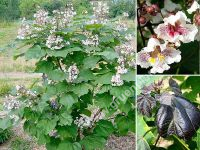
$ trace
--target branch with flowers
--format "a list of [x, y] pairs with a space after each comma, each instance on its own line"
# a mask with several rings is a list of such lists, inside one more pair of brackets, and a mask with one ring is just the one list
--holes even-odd
[[[179, 73], [179, 68], [183, 69], [181, 73], [191, 73], [184, 70], [184, 69], [180, 68], [191, 59], [195, 59], [195, 65], [197, 66], [192, 73], [199, 72], [199, 63], [197, 59], [199, 59], [199, 46], [197, 41], [200, 41], [200, 35], [199, 31], [200, 27], [200, 6], [198, 2], [189, 0], [183, 3], [179, 2], [174, 3], [170, 0], [164, 0], [164, 4], [158, 1], [150, 4], [150, 1], [144, 1], [138, 0], [137, 17], [138, 15], [138, 28], [140, 40], [139, 38], [138, 42], [137, 65], [145, 69], [145, 73], [149, 73], [153, 74], [158, 73], [164, 73], [168, 71], [168, 73]], [[191, 47], [191, 49], [184, 50], [184, 47]], [[178, 66], [173, 64], [178, 63]], [[184, 52], [189, 51], [191, 52]], [[140, 74], [140, 68], [139, 71]]]

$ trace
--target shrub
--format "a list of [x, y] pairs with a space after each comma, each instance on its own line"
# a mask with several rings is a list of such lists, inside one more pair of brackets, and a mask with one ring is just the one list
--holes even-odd
[[9, 92], [11, 89], [11, 84], [10, 86], [7, 82], [3, 81], [0, 81], [0, 96], [4, 96], [9, 93]]
[[4, 143], [6, 141], [10, 138], [12, 132], [8, 129], [2, 130], [1, 128], [0, 131], [0, 144]]
[[[52, 16], [48, 16], [47, 12], [43, 10], [39, 10], [35, 15], [36, 17], [32, 24], [24, 20], [19, 31], [18, 39], [23, 40], [25, 44], [30, 44], [33, 46], [24, 54], [27, 60], [36, 59], [36, 72], [43, 73], [43, 86], [35, 86], [31, 89], [27, 89], [22, 86], [16, 86], [16, 92], [12, 92], [11, 100], [4, 105], [6, 110], [9, 110], [10, 114], [14, 114], [25, 120], [24, 127], [25, 131], [37, 138], [40, 144], [46, 144], [47, 149], [53, 149], [60, 150], [68, 148], [69, 150], [74, 149], [84, 149], [88, 150], [97, 148], [102, 149], [106, 143], [107, 137], [115, 132], [122, 136], [130, 132], [134, 132], [134, 96], [135, 56], [134, 41], [131, 29], [121, 22], [112, 22], [107, 20], [108, 8], [105, 4], [101, 3], [95, 7], [94, 16], [86, 15], [76, 15], [72, 6], [70, 5], [66, 8], [54, 12]], [[4, 123], [6, 119], [0, 121]]]

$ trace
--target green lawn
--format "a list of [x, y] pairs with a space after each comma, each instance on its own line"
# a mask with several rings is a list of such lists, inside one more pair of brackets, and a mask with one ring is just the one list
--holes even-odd
[[20, 22], [18, 21], [14, 21], [16, 22], [4, 22], [0, 23], [0, 72], [31, 72], [34, 70], [35, 66], [35, 61], [31, 61], [27, 62], [23, 59], [25, 58], [20, 58], [17, 60], [13, 60], [13, 57], [15, 53], [19, 53], [26, 50], [27, 47], [22, 48], [20, 49], [16, 49], [21, 45], [17, 44], [16, 43], [15, 39], [16, 40], [18, 29], [20, 26]]

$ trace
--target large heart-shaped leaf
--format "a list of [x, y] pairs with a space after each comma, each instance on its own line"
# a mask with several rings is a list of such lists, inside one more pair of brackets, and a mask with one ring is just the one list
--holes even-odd
[[198, 129], [200, 125], [200, 111], [192, 104], [186, 99], [182, 97], [178, 96], [172, 95], [171, 99], [168, 100], [171, 101], [171, 105], [161, 104], [161, 106], [158, 111], [156, 121], [158, 129], [160, 136], [165, 137], [169, 136], [174, 134], [183, 139], [186, 140], [190, 139], [196, 132]]

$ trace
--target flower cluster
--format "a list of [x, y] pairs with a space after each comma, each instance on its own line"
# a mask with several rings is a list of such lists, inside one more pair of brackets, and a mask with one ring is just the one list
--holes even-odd
[[107, 22], [107, 19], [106, 19], [109, 12], [109, 8], [107, 4], [108, 3], [102, 2], [97, 2], [97, 5], [93, 7], [94, 14], [94, 18], [88, 23], [93, 24], [103, 24]]
[[51, 34], [53, 35], [49, 35], [46, 42], [46, 46], [50, 49], [54, 50], [58, 50], [64, 47], [65, 46], [63, 40], [64, 39], [60, 36], [58, 36]]
[[[180, 9], [180, 6], [171, 2], [170, 0], [166, 0], [165, 6], [161, 11], [158, 5], [147, 3], [147, 2], [141, 5], [140, 12], [139, 24], [145, 26], [150, 26], [153, 22], [149, 15], [154, 16], [161, 15], [161, 19], [157, 22], [159, 22], [158, 26], [156, 26], [154, 30], [150, 30], [153, 32], [153, 36], [149, 40], [146, 47], [144, 47], [139, 53], [138, 51], [137, 64], [144, 68], [153, 67], [150, 69], [150, 73], [162, 73], [166, 70], [170, 69], [169, 65], [176, 62], [177, 63], [181, 61], [181, 51], [178, 49], [181, 43], [188, 43], [193, 41], [199, 37], [198, 30], [198, 13], [195, 14], [193, 24], [183, 11], [176, 11]], [[199, 10], [199, 5], [195, 0], [191, 7], [188, 11], [190, 13]], [[152, 17], [155, 18], [157, 17]], [[163, 24], [162, 22], [163, 19]]]
[[[72, 5], [68, 5], [68, 7], [63, 10], [54, 10], [53, 12], [53, 16], [49, 16], [48, 12], [45, 12], [47, 11], [41, 9], [37, 11], [34, 15], [34, 20], [32, 24], [29, 24], [24, 18], [23, 20], [20, 29], [19, 29], [17, 38], [20, 39], [25, 40], [33, 38], [35, 38], [36, 41], [42, 37], [40, 36], [45, 36], [46, 40], [46, 44], [47, 48], [54, 50], [58, 50], [63, 48], [65, 45], [69, 45], [70, 44], [69, 41], [65, 41], [61, 36], [57, 35], [56, 34], [57, 31], [59, 31], [68, 26], [73, 19], [73, 18], [76, 14]], [[50, 31], [44, 34], [40, 32], [47, 31], [44, 29], [50, 29]]]
[[68, 7], [62, 11], [63, 10], [54, 10], [53, 13], [54, 16], [51, 21], [53, 22], [51, 22], [53, 25], [53, 30], [58, 30], [68, 26], [70, 22], [71, 22], [73, 18], [76, 14], [72, 5], [68, 5]]
[[21, 95], [29, 97], [30, 99], [34, 99], [38, 96], [37, 95], [36, 91], [32, 91], [28, 89], [27, 90], [24, 86], [18, 85], [16, 87], [16, 92], [18, 93], [16, 93], [18, 96]]
[[99, 44], [99, 36], [97, 34], [93, 35], [91, 35], [86, 32], [83, 33], [88, 36], [86, 40], [82, 40], [82, 43], [87, 46], [98, 46]]
[[30, 23], [29, 25], [25, 18], [23, 18], [22, 23], [18, 31], [18, 34], [17, 38], [22, 40], [27, 39], [29, 39], [31, 34], [32, 34]]
[[[127, 41], [123, 44], [115, 47], [115, 50], [119, 55], [118, 61], [117, 61], [119, 65], [116, 68], [116, 75], [113, 75], [111, 80], [112, 84], [112, 86], [120, 86], [124, 84], [124, 83], [121, 77], [122, 74], [126, 74], [128, 71], [128, 69], [127, 68], [135, 68], [136, 67], [135, 60], [135, 52], [136, 52], [134, 48], [135, 46], [134, 39], [133, 35], [127, 34], [125, 37]], [[126, 69], [126, 65], [127, 67]]]
[[92, 110], [92, 112], [91, 116], [87, 116], [83, 114], [80, 114], [80, 117], [76, 117], [76, 121], [75, 119], [74, 122], [80, 129], [86, 128], [90, 128], [95, 124], [93, 123], [97, 122], [105, 117], [103, 112], [101, 112], [99, 108], [94, 108], [96, 109]]
[[68, 78], [68, 82], [72, 82], [76, 79], [78, 78], [79, 70], [77, 66], [76, 65], [76, 64], [73, 65], [68, 68], [69, 77]]
[[44, 10], [41, 9], [37, 11], [34, 15], [35, 21], [34, 19], [34, 24], [37, 25], [41, 26], [46, 25], [49, 21], [50, 18], [49, 18], [48, 14], [49, 13]]
[[21, 105], [20, 101], [18, 101], [16, 97], [9, 95], [10, 96], [6, 96], [6, 99], [3, 105], [6, 110], [10, 111], [14, 109], [19, 109]]
[[74, 122], [79, 128], [83, 129], [84, 128], [88, 128], [92, 126], [92, 118], [89, 117], [83, 114], [81, 114], [79, 118], [77, 116], [76, 119]]

